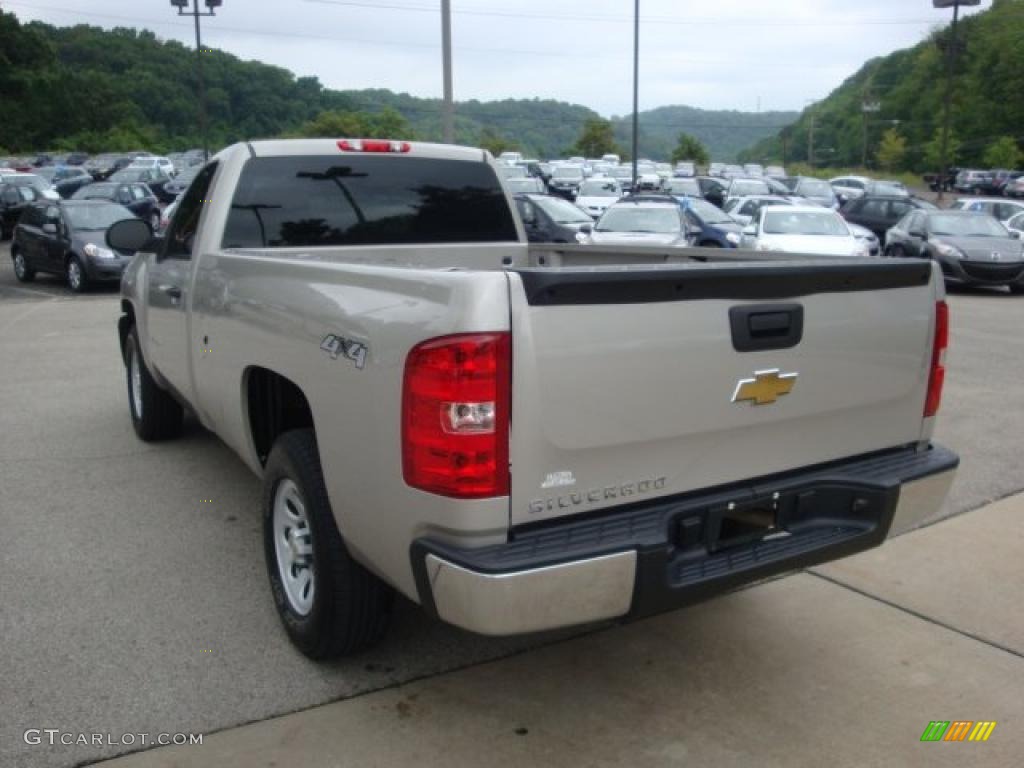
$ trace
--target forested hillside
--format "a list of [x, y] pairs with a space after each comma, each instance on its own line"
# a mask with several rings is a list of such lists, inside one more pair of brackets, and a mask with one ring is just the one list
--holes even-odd
[[[152, 32], [121, 28], [110, 31], [88, 26], [56, 27], [38, 23], [21, 24], [13, 14], [0, 12], [0, 149], [11, 153], [44, 149], [123, 150], [141, 148], [166, 151], [199, 145], [194, 51], [178, 42], [160, 40]], [[213, 51], [203, 54], [209, 106], [211, 145], [218, 146], [238, 139], [285, 135], [299, 131], [325, 112], [378, 114], [389, 107], [401, 115], [416, 139], [440, 140], [440, 101], [380, 90], [340, 91], [324, 88], [316, 77], [296, 77], [287, 70]], [[588, 107], [550, 100], [506, 100], [483, 102], [474, 100], [458, 103], [456, 127], [458, 142], [513, 145], [534, 156], [557, 156], [575, 144], [586, 121], [599, 116]], [[667, 159], [681, 131], [700, 139], [715, 159], [731, 160], [740, 149], [770, 134], [797, 115], [711, 112], [685, 107], [665, 107], [641, 114], [641, 154]], [[624, 150], [630, 146], [629, 118], [615, 120], [616, 136]]]
[[[871, 61], [822, 101], [805, 111], [794, 125], [742, 153], [746, 159], [800, 161], [808, 160], [812, 120], [813, 127], [816, 165], [860, 166], [866, 143], [868, 165], [894, 170], [937, 170], [939, 134], [945, 85], [945, 54], [951, 38], [948, 24], [917, 46]], [[992, 148], [1024, 143], [1024, 0], [994, 0], [991, 9], [960, 21], [952, 127], [955, 165], [1000, 165], [999, 159], [1012, 159], [1013, 152], [996, 152]], [[864, 103], [877, 106], [877, 111], [862, 112]]]

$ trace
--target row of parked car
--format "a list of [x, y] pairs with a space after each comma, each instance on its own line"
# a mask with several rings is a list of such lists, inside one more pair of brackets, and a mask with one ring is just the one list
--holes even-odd
[[932, 190], [938, 192], [940, 187], [945, 191], [954, 191], [973, 195], [1000, 196], [1014, 198], [1024, 198], [1024, 171], [1005, 169], [992, 169], [988, 170], [952, 168], [941, 180], [936, 174], [928, 174], [925, 178]]

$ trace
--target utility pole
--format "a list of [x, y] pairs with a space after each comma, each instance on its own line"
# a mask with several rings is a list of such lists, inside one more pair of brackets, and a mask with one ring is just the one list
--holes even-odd
[[632, 187], [635, 192], [637, 188], [638, 176], [638, 111], [639, 61], [639, 0], [634, 0], [634, 53], [633, 96], [632, 143]]
[[808, 162], [812, 169], [814, 168], [815, 160], [815, 148], [814, 144], [815, 138], [815, 121], [816, 117], [814, 112], [812, 111], [810, 115]]
[[954, 11], [947, 53], [947, 70], [942, 133], [940, 147], [940, 163], [937, 201], [942, 202], [944, 197], [944, 185], [949, 164], [948, 149], [951, 118], [951, 110], [955, 69], [955, 61], [957, 50], [957, 34], [960, 6], [976, 6], [980, 4], [980, 0], [932, 0], [934, 7], [940, 9], [952, 6]]
[[880, 111], [880, 103], [869, 99], [868, 87], [866, 85], [862, 97], [862, 155], [861, 168], [867, 168], [868, 160], [869, 128], [869, 115]]
[[454, 126], [454, 114], [451, 43], [451, 17], [450, 0], [441, 0], [442, 20], [443, 81], [442, 132], [444, 143], [451, 144], [455, 143]]
[[191, 15], [194, 19], [195, 28], [197, 88], [200, 130], [205, 163], [209, 158], [208, 121], [205, 89], [203, 73], [202, 58], [203, 53], [201, 41], [200, 16], [214, 16], [216, 8], [222, 6], [223, 0], [203, 0], [207, 9], [204, 13], [199, 11], [199, 0], [192, 0], [192, 10], [186, 10], [188, 6], [188, 0], [171, 0], [171, 5], [177, 9], [179, 16]]

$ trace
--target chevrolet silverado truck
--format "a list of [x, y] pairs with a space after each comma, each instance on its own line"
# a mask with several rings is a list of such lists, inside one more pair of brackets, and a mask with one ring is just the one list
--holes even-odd
[[930, 441], [943, 383], [948, 320], [941, 275], [932, 262], [806, 256], [718, 249], [529, 244], [489, 154], [479, 149], [393, 141], [320, 139], [241, 142], [220, 152], [196, 175], [162, 237], [140, 220], [115, 223], [106, 236], [111, 247], [137, 254], [123, 276], [119, 329], [131, 419], [139, 439], [156, 442], [179, 434], [185, 409], [216, 434], [263, 480], [262, 517], [271, 594], [288, 636], [304, 654], [319, 659], [358, 651], [382, 637], [396, 590], [441, 620], [480, 634], [506, 635], [647, 615], [692, 603], [764, 577], [843, 557], [879, 544], [937, 510], [954, 476], [958, 457]]

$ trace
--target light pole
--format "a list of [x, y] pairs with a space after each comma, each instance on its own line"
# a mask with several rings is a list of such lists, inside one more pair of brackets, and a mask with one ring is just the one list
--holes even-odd
[[199, 8], [199, 0], [192, 0], [192, 9], [187, 11], [189, 0], [170, 0], [172, 7], [176, 8], [179, 16], [193, 16], [195, 25], [197, 86], [198, 92], [200, 129], [202, 140], [204, 156], [204, 162], [209, 159], [209, 147], [207, 125], [207, 105], [203, 78], [200, 21], [201, 16], [215, 16], [215, 9], [222, 6], [223, 0], [203, 0], [207, 10], [201, 12]]
[[954, 11], [951, 29], [951, 39], [948, 45], [947, 56], [947, 72], [942, 133], [940, 148], [940, 167], [938, 177], [938, 202], [942, 201], [944, 197], [944, 184], [946, 177], [948, 165], [948, 159], [947, 155], [951, 116], [951, 109], [957, 40], [957, 31], [959, 15], [959, 7], [964, 6], [976, 6], [980, 5], [981, 0], [932, 0], [933, 7], [939, 9], [952, 7]]
[[876, 101], [869, 101], [866, 96], [862, 103], [862, 158], [861, 167], [867, 169], [867, 163], [869, 136], [869, 125], [868, 127], [869, 114], [880, 112], [881, 107], [880, 103]]
[[633, 95], [632, 138], [632, 189], [637, 190], [638, 162], [638, 114], [639, 58], [639, 0], [635, 0], [634, 5], [634, 52]]
[[442, 124], [443, 143], [454, 144], [454, 114], [451, 43], [451, 21], [450, 0], [441, 0], [442, 20], [443, 87]]

